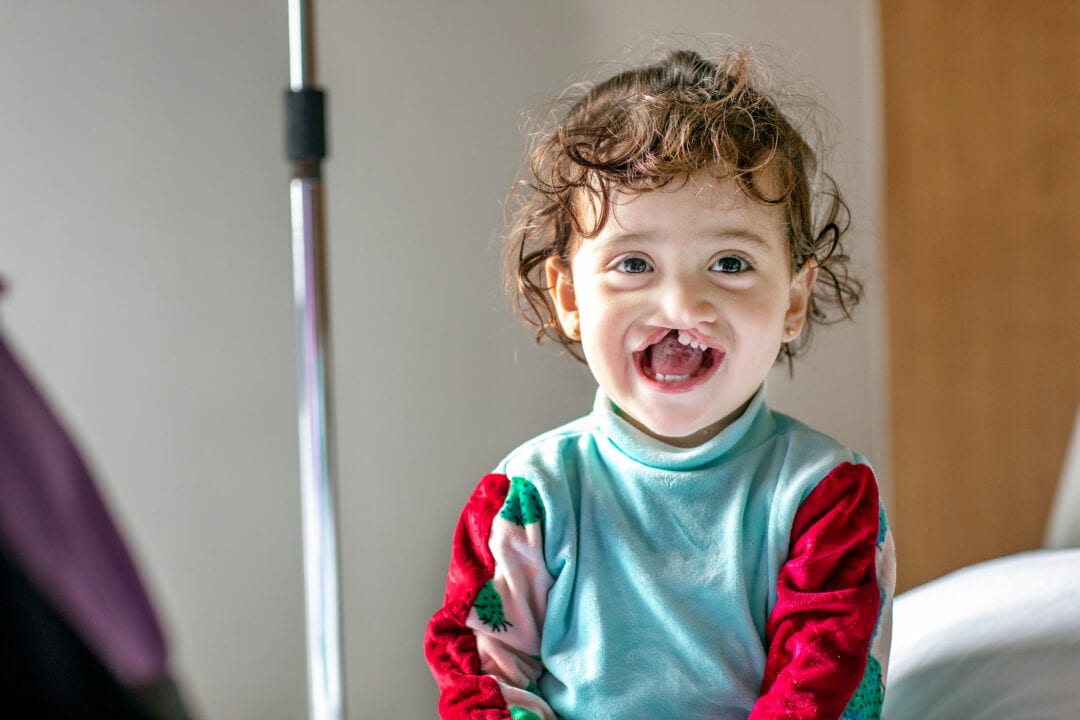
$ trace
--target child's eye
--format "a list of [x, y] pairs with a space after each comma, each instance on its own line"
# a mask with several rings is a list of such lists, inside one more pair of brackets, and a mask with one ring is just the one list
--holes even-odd
[[716, 260], [709, 269], [728, 274], [738, 274], [746, 271], [752, 269], [750, 263], [738, 256], [726, 256]]
[[622, 259], [617, 266], [618, 270], [624, 273], [633, 274], [638, 274], [647, 272], [651, 269], [649, 263], [643, 258], [633, 256]]

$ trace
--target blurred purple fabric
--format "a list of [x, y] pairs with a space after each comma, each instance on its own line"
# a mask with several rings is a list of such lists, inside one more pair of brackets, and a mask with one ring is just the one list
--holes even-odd
[[0, 334], [0, 547], [122, 683], [131, 687], [161, 678], [169, 668], [164, 634], [133, 562], [78, 450]]

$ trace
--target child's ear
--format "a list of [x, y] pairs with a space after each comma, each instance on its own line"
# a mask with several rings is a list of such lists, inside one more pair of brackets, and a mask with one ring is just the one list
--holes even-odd
[[819, 270], [817, 262], [811, 258], [806, 261], [801, 269], [796, 272], [792, 280], [788, 309], [785, 316], [786, 341], [795, 339], [801, 332], [804, 325], [814, 284]]
[[551, 257], [546, 260], [545, 269], [549, 292], [553, 300], [561, 328], [566, 335], [574, 340], [579, 339], [580, 321], [570, 266], [559, 257]]

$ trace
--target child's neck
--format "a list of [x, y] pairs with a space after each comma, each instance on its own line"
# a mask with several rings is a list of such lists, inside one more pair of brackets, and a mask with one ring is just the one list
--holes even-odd
[[686, 449], [697, 447], [706, 443], [713, 439], [742, 415], [753, 399], [752, 396], [736, 410], [719, 421], [687, 435], [679, 437], [664, 436], [653, 431], [627, 413], [616, 407], [616, 413], [640, 431], [664, 443], [674, 447]]

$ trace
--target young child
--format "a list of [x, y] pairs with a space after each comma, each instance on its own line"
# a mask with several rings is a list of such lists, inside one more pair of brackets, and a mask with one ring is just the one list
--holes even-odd
[[873, 473], [864, 457], [765, 405], [764, 379], [779, 358], [792, 359], [814, 324], [846, 316], [859, 295], [839, 246], [847, 211], [833, 181], [817, 171], [813, 151], [770, 98], [754, 87], [746, 58], [737, 54], [719, 64], [682, 50], [651, 66], [626, 71], [586, 90], [535, 147], [524, 200], [509, 238], [511, 272], [525, 317], [587, 362], [599, 386], [591, 414], [525, 443], [482, 480], [466, 506], [455, 534], [444, 605], [428, 624], [425, 654], [441, 690], [440, 713], [443, 719], [692, 720], [794, 718], [879, 718], [885, 680], [894, 571], [893, 550]]

